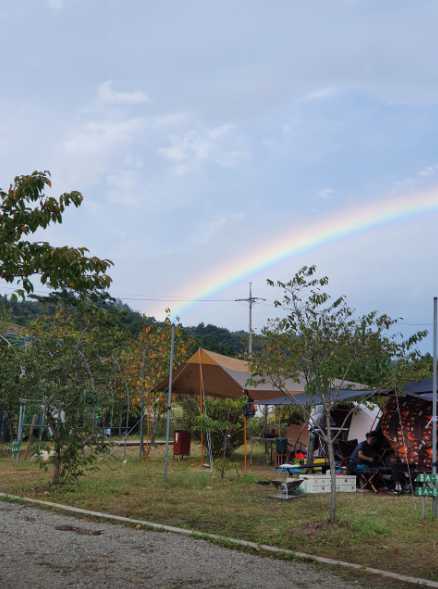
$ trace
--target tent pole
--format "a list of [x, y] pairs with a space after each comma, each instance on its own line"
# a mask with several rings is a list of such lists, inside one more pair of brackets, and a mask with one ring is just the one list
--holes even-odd
[[[437, 403], [438, 399], [437, 390], [437, 368], [438, 320], [438, 297], [434, 297], [433, 302], [433, 383], [432, 406], [432, 473], [436, 475], [437, 473], [437, 429], [438, 425], [437, 418]], [[432, 515], [434, 518], [438, 518], [438, 497], [433, 497], [432, 502]]]
[[[204, 387], [202, 367], [202, 359], [201, 348], [198, 349], [199, 363], [199, 380], [200, 384], [199, 393], [199, 407], [201, 416], [205, 415], [204, 414]], [[200, 457], [201, 465], [205, 464], [204, 463], [205, 455], [205, 444], [204, 433], [205, 432], [201, 431], [200, 436]]]
[[170, 423], [171, 417], [172, 389], [173, 379], [173, 365], [174, 361], [175, 339], [175, 326], [172, 322], [171, 331], [170, 358], [169, 361], [169, 378], [167, 399], [166, 416], [166, 442], [164, 458], [164, 470], [163, 475], [166, 482], [168, 478], [169, 454]]

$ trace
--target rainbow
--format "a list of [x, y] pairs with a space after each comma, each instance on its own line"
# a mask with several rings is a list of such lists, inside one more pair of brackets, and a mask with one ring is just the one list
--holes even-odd
[[237, 282], [289, 257], [321, 246], [327, 243], [388, 223], [428, 212], [438, 211], [438, 187], [427, 191], [390, 199], [380, 199], [363, 205], [346, 208], [319, 221], [308, 224], [300, 230], [288, 231], [276, 239], [262, 245], [248, 255], [230, 260], [191, 282], [174, 296], [175, 303], [172, 309], [172, 316], [179, 316], [197, 300], [206, 298]]

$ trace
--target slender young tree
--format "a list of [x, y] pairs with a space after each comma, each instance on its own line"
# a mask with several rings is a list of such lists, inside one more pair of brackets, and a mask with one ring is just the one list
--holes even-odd
[[[371, 384], [380, 383], [382, 388], [396, 381], [400, 383], [407, 374], [407, 367], [412, 365], [412, 360], [416, 353], [413, 349], [426, 333], [421, 331], [405, 341], [393, 332], [397, 321], [384, 314], [379, 316], [375, 311], [358, 317], [343, 295], [333, 299], [327, 290], [328, 277], [317, 277], [315, 266], [301, 268], [288, 283], [268, 281], [271, 286], [280, 288], [284, 296], [275, 302], [275, 306], [281, 311], [281, 317], [270, 321], [264, 331], [265, 339], [264, 349], [253, 357], [252, 370], [256, 378], [268, 378], [283, 394], [288, 395], [287, 380], [304, 381], [305, 389], [309, 399], [308, 416], [317, 396], [323, 406], [325, 426], [320, 433], [327, 447], [331, 478], [331, 487], [329, 521], [333, 524], [336, 520], [336, 495], [335, 454], [334, 445], [339, 434], [334, 434], [331, 425], [332, 410], [339, 401], [339, 391], [356, 386], [350, 381], [359, 374], [373, 375]], [[365, 388], [370, 385], [366, 382], [355, 388]], [[397, 375], [393, 362], [397, 362]]]
[[[140, 409], [140, 457], [145, 456], [145, 418], [148, 417], [150, 443], [148, 449], [153, 443], [157, 433], [158, 419], [165, 409], [164, 397], [159, 394], [167, 390], [167, 383], [169, 364], [171, 329], [171, 320], [167, 317], [163, 323], [147, 321], [136, 340], [132, 345], [125, 358], [125, 367], [128, 386], [133, 393], [132, 397], [133, 403]], [[181, 325], [177, 325], [175, 335], [175, 352], [174, 363], [177, 368], [187, 359], [194, 347], [193, 343], [185, 334]]]

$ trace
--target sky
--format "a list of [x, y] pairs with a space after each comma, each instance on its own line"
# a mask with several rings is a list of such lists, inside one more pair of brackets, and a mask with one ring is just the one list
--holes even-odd
[[[0, 66], [2, 85], [0, 96], [0, 186], [7, 187], [14, 176], [42, 168], [52, 171], [54, 193], [80, 189], [86, 200], [80, 209], [66, 212], [64, 224], [50, 229], [45, 237], [56, 244], [86, 245], [94, 254], [114, 260], [112, 294], [139, 311], [159, 317], [206, 275], [211, 275], [275, 241], [278, 236], [291, 235], [355, 206], [438, 188], [438, 74], [436, 69], [438, 4], [435, 0], [309, 0], [305, 2], [246, 0], [197, 1], [93, 0], [3, 0], [0, 5]], [[254, 294], [267, 299], [256, 306], [254, 320], [257, 331], [276, 313], [271, 301], [279, 295], [266, 285], [266, 278], [287, 280], [304, 264], [316, 264], [330, 279], [332, 293], [345, 294], [359, 313], [375, 309], [403, 317], [405, 334], [430, 325], [433, 295], [438, 294], [436, 230], [438, 212], [427, 212], [342, 237], [247, 274], [209, 294], [210, 301], [184, 305], [180, 315], [183, 324], [212, 323], [234, 329], [247, 328], [247, 305], [233, 300], [247, 296], [249, 280], [253, 282]]]

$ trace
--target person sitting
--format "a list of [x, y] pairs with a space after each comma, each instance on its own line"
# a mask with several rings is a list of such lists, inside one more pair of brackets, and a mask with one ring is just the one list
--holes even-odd
[[375, 432], [370, 432], [366, 434], [366, 440], [358, 444], [357, 446], [350, 456], [348, 463], [349, 472], [352, 474], [359, 474], [367, 470], [378, 462], [378, 448], [377, 450], [378, 437]]

